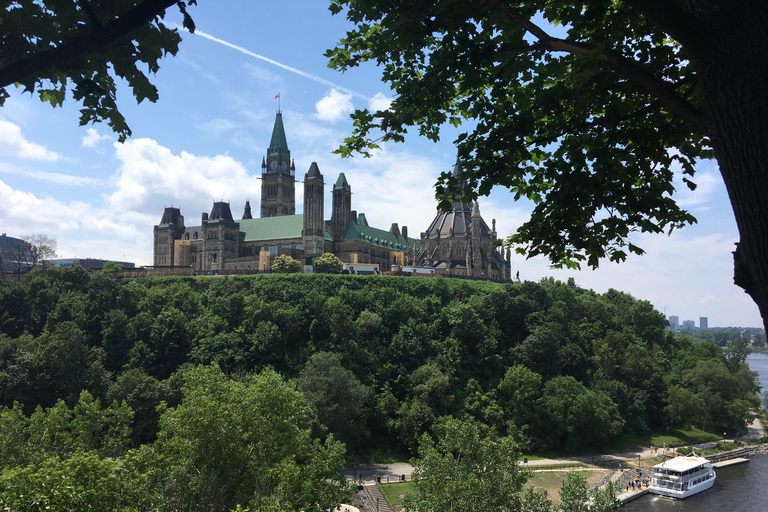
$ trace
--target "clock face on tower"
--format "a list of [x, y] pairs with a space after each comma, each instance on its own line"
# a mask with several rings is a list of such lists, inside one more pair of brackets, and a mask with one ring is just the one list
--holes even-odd
[[273, 170], [277, 170], [278, 165], [277, 161], [272, 161], [270, 164], [270, 168]]

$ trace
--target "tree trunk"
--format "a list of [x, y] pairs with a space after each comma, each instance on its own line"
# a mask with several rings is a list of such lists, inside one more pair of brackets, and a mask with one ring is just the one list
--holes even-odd
[[704, 93], [706, 126], [733, 209], [740, 237], [734, 253], [734, 283], [744, 289], [758, 306], [764, 325], [768, 325], [768, 210], [764, 207], [768, 196], [768, 3], [761, 0], [754, 2], [720, 2], [730, 5], [717, 11], [709, 22], [714, 31], [711, 45], [705, 53], [692, 58]]

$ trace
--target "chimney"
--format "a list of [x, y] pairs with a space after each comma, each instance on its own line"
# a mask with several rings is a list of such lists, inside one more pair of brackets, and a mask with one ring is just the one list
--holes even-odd
[[351, 213], [351, 219], [356, 225], [357, 223], [357, 212], [354, 210], [352, 210]]
[[408, 238], [408, 230], [407, 226], [403, 226], [401, 232], [403, 237], [406, 239]]

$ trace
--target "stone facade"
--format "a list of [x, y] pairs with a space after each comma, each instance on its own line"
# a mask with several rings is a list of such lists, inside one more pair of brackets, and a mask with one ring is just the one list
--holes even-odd
[[211, 273], [222, 270], [246, 273], [270, 270], [275, 256], [286, 254], [308, 266], [324, 252], [334, 253], [346, 263], [378, 264], [381, 270], [389, 270], [391, 264], [410, 265], [420, 242], [407, 236], [407, 227], [400, 230], [396, 222], [387, 231], [369, 226], [364, 214], [352, 210], [351, 187], [342, 172], [332, 189], [332, 215], [330, 220], [323, 220], [325, 182], [317, 164], [313, 162], [304, 177], [304, 213], [295, 215], [295, 163], [291, 160], [281, 116], [278, 112], [266, 158], [262, 161], [262, 190], [260, 218], [252, 218], [250, 204], [246, 199], [243, 216], [239, 221], [233, 218], [229, 203], [214, 202], [210, 214], [203, 212], [200, 226], [186, 226], [179, 207], [166, 207], [159, 225], [154, 226], [154, 267], [191, 267], [196, 273]]
[[[481, 216], [478, 203], [468, 201], [461, 195], [455, 199], [450, 212], [439, 212], [426, 231], [421, 233], [419, 249], [415, 257], [415, 266], [434, 269], [435, 273], [439, 275], [477, 279], [488, 279], [496, 281], [511, 281], [510, 249], [496, 248], [495, 244], [497, 240], [496, 223], [494, 218], [490, 229]], [[458, 178], [462, 172], [458, 159], [453, 172]]]

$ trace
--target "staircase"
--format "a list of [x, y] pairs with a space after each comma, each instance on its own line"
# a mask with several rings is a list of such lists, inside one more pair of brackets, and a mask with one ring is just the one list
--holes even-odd
[[387, 500], [378, 485], [374, 483], [375, 484], [364, 486], [364, 490], [369, 500], [369, 504], [366, 504], [370, 511], [371, 512], [393, 512]]

